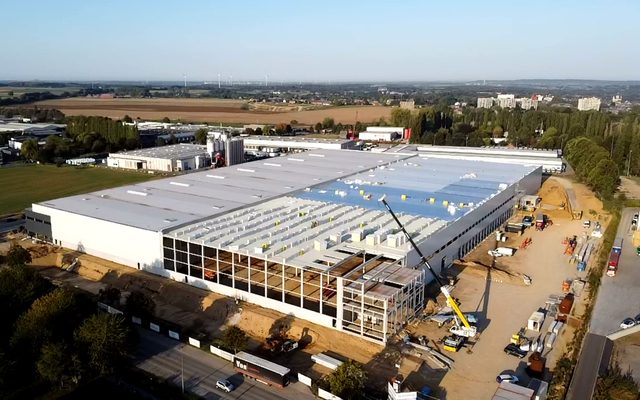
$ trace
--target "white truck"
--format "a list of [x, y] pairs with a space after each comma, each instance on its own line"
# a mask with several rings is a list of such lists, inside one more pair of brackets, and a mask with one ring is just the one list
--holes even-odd
[[496, 249], [488, 251], [488, 254], [495, 257], [509, 256], [513, 256], [515, 253], [516, 249], [508, 247], [497, 247]]

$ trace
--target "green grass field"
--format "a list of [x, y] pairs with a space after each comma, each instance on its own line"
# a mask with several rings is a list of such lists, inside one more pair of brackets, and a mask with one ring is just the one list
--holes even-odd
[[81, 168], [69, 166], [57, 167], [53, 165], [43, 165], [27, 164], [22, 166], [0, 168], [0, 216], [12, 213], [19, 212], [33, 203], [78, 194], [145, 181], [153, 179], [153, 175], [140, 173], [110, 170], [106, 168], [92, 167]]

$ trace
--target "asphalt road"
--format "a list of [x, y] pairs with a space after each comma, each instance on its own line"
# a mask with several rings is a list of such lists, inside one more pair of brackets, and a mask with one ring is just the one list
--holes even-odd
[[[181, 371], [184, 370], [184, 385], [186, 390], [207, 399], [215, 400], [220, 399], [272, 400], [287, 399], [314, 399], [309, 389], [301, 383], [293, 383], [282, 389], [267, 386], [244, 377], [233, 370], [231, 363], [198, 349], [153, 332], [139, 328], [140, 342], [135, 358], [136, 366], [152, 374], [172, 381], [176, 386], [181, 387], [182, 377]], [[236, 386], [235, 390], [228, 394], [216, 389], [215, 384], [217, 379], [228, 379]]]
[[[622, 213], [616, 237], [623, 237], [623, 247], [618, 269], [615, 277], [602, 276], [601, 283], [597, 296], [588, 333], [583, 344], [567, 396], [568, 400], [579, 400], [588, 398], [592, 396], [599, 373], [603, 373], [609, 364], [614, 343], [605, 336], [620, 330], [620, 322], [627, 317], [634, 317], [640, 313], [640, 291], [636, 289], [640, 284], [640, 262], [633, 245], [631, 223], [634, 214], [640, 212], [638, 208], [625, 208]], [[609, 252], [610, 248], [603, 250]]]
[[632, 239], [631, 221], [634, 213], [640, 212], [638, 208], [625, 208], [622, 213], [621, 220], [616, 237], [623, 237], [623, 248], [617, 273], [615, 277], [603, 276], [601, 281], [590, 325], [589, 332], [605, 336], [619, 330], [621, 321], [628, 317], [634, 317], [640, 313], [640, 273], [640, 258], [636, 254]]

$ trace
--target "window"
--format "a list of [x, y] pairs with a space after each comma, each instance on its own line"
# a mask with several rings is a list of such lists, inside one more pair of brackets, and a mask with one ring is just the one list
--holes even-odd
[[164, 268], [168, 270], [175, 271], [175, 268], [173, 260], [167, 259], [165, 257], [164, 262]]
[[189, 244], [189, 252], [192, 254], [201, 255], [202, 253], [202, 246], [198, 244], [190, 243]]
[[187, 242], [176, 240], [175, 242], [175, 246], [176, 250], [181, 250], [179, 251], [187, 252], [187, 246], [188, 246]]
[[174, 246], [174, 242], [172, 238], [167, 237], [163, 237], [163, 246], [173, 248]]
[[174, 259], [174, 253], [173, 249], [163, 248], [164, 257], [168, 259]]

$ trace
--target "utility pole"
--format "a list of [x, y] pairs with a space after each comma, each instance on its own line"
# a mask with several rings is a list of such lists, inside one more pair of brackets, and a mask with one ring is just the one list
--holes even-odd
[[181, 350], [181, 385], [182, 393], [184, 394], [185, 389], [184, 384], [184, 355]]

